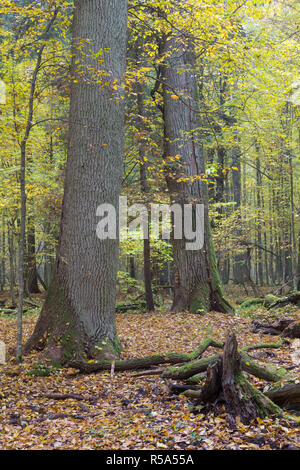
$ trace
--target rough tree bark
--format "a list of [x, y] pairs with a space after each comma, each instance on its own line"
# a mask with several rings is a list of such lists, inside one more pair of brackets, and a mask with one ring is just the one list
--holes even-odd
[[[247, 247], [244, 251], [235, 255], [233, 261], [233, 277], [235, 282], [243, 284], [245, 287], [245, 284], [251, 284], [253, 290], [257, 295], [257, 290], [255, 285], [251, 278], [251, 248]], [[241, 152], [238, 143], [232, 148], [232, 167], [234, 168], [232, 171], [233, 197], [235, 204], [235, 210], [240, 212], [241, 206]], [[235, 232], [235, 236], [238, 237], [241, 235], [239, 228]], [[238, 213], [238, 219], [241, 224], [241, 215], [242, 214]]]
[[[232, 308], [225, 298], [222, 291], [210, 229], [208, 214], [208, 204], [207, 183], [201, 180], [205, 172], [204, 154], [199, 133], [199, 115], [197, 107], [198, 102], [195, 63], [195, 56], [191, 45], [186, 46], [183, 36], [176, 32], [173, 37], [164, 42], [163, 53], [165, 57], [162, 69], [163, 89], [164, 143], [164, 158], [166, 162], [166, 179], [172, 202], [179, 205], [183, 208], [185, 204], [204, 204], [204, 244], [202, 249], [192, 250], [186, 250], [186, 239], [172, 239], [174, 262], [175, 286], [172, 310], [177, 311], [189, 310], [190, 312], [215, 310], [228, 313]], [[180, 175], [190, 179], [185, 182], [178, 182]], [[174, 164], [170, 158], [174, 160], [176, 156], [180, 156], [179, 163]]]
[[127, 0], [109, 0], [84, 2], [76, 0], [72, 28], [73, 40], [71, 73], [72, 77], [69, 125], [68, 152], [60, 233], [54, 275], [39, 319], [33, 334], [26, 345], [26, 351], [36, 348], [46, 348], [46, 355], [62, 363], [72, 357], [90, 358], [95, 356], [112, 357], [118, 354], [120, 348], [115, 325], [115, 292], [118, 256], [118, 238], [104, 240], [97, 238], [96, 229], [97, 224], [96, 209], [100, 204], [109, 203], [118, 211], [122, 169], [124, 114], [123, 77], [125, 69], [127, 30]]
[[35, 235], [35, 228], [33, 224], [33, 219], [28, 222], [29, 228], [28, 226], [27, 240], [26, 273], [26, 285], [25, 289], [28, 294], [34, 293], [38, 293], [40, 292], [38, 284], [37, 268], [36, 263], [36, 258]]
[[16, 305], [16, 301], [14, 289], [15, 287], [15, 259], [14, 236], [14, 223], [15, 223], [14, 219], [12, 219], [7, 221], [7, 238], [8, 242], [9, 264], [9, 283], [10, 289], [11, 305], [13, 309]]

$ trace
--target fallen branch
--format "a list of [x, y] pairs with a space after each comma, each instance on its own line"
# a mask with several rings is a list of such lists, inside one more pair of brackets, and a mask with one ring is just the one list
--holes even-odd
[[300, 383], [292, 383], [288, 382], [288, 383], [282, 385], [274, 386], [264, 394], [277, 404], [286, 408], [293, 408], [293, 403], [296, 404], [297, 402], [297, 409], [300, 409]]
[[81, 401], [91, 401], [95, 402], [98, 398], [92, 397], [85, 397], [79, 394], [71, 393], [59, 394], [61, 393], [47, 393], [43, 394], [40, 394], [40, 397], [45, 398], [47, 398], [55, 400], [62, 400], [71, 399]]
[[154, 369], [146, 370], [133, 374], [133, 377], [136, 377], [150, 375], [159, 375], [163, 373], [165, 369], [166, 368], [158, 368]]
[[[176, 353], [174, 352], [149, 356], [142, 358], [138, 358], [123, 360], [116, 360], [114, 370], [119, 371], [145, 369], [157, 365], [172, 363], [174, 364], [192, 361], [199, 357], [211, 346], [219, 348], [223, 348], [223, 343], [209, 338], [207, 338], [192, 353]], [[103, 360], [96, 362], [85, 362], [77, 360], [68, 362], [68, 367], [77, 369], [85, 373], [92, 373], [107, 370], [111, 370], [111, 361]]]
[[268, 310], [275, 307], [279, 305], [282, 306], [286, 305], [289, 303], [295, 304], [296, 305], [300, 300], [300, 292], [295, 292], [287, 296], [285, 296], [277, 300], [271, 304], [268, 308]]
[[24, 302], [28, 304], [37, 308], [41, 308], [41, 305], [38, 304], [30, 300], [26, 299], [24, 299]]
[[245, 352], [248, 352], [254, 350], [260, 349], [279, 348], [285, 345], [290, 344], [290, 341], [286, 339], [284, 339], [277, 343], [261, 343], [257, 345], [252, 345], [244, 347], [241, 349]]
[[271, 335], [280, 335], [284, 337], [296, 338], [300, 338], [300, 323], [298, 319], [288, 319], [284, 318], [271, 323], [262, 323], [257, 320], [253, 320], [251, 324], [251, 331], [255, 333], [260, 332]]

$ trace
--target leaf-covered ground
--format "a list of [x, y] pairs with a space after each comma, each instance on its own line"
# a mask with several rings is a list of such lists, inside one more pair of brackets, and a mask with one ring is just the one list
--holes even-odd
[[[8, 363], [0, 366], [0, 449], [124, 449], [128, 450], [153, 449], [167, 450], [220, 449], [300, 449], [299, 428], [296, 423], [273, 416], [263, 420], [258, 419], [249, 426], [244, 426], [237, 418], [235, 429], [228, 424], [226, 413], [216, 416], [209, 414], [194, 415], [191, 411], [191, 402], [185, 397], [170, 395], [165, 383], [159, 376], [135, 376], [135, 372], [110, 373], [106, 372], [90, 375], [81, 375], [70, 369], [53, 370], [50, 376], [43, 377], [29, 376], [28, 371], [39, 361], [37, 354], [26, 357], [22, 365], [14, 364], [12, 355], [8, 352]], [[251, 318], [244, 315], [236, 315], [230, 318], [214, 311], [204, 316], [187, 314], [156, 313], [150, 314], [121, 314], [117, 316], [119, 335], [125, 351], [122, 357], [137, 357], [165, 351], [191, 352], [207, 335], [223, 341], [228, 328], [235, 328], [240, 346], [279, 341], [278, 337], [250, 333]], [[279, 365], [295, 366], [293, 340], [291, 344], [279, 349], [263, 350], [256, 351], [253, 355], [262, 360]], [[15, 347], [16, 329], [16, 317], [11, 315], [0, 315], [0, 338], [11, 348]], [[24, 334], [27, 338], [33, 329], [37, 314], [29, 314], [24, 316]], [[69, 394], [69, 398], [57, 400], [54, 393]], [[266, 383], [257, 379], [252, 379], [256, 386], [263, 387]], [[288, 314], [296, 315], [297, 309], [289, 308]], [[293, 373], [299, 376], [299, 369], [294, 368]], [[204, 354], [211, 355], [214, 350], [210, 349]]]

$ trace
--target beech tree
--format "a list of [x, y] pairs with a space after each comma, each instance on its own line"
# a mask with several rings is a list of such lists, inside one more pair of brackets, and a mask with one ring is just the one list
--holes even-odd
[[110, 203], [118, 210], [122, 168], [124, 117], [123, 75], [125, 70], [127, 19], [127, 0], [83, 1], [75, 0], [72, 34], [71, 93], [70, 104], [68, 150], [60, 233], [54, 275], [40, 316], [33, 333], [26, 345], [26, 350], [46, 348], [47, 357], [63, 362], [71, 357], [92, 357], [118, 354], [119, 346], [115, 323], [115, 291], [118, 257], [118, 239], [98, 239], [96, 233], [96, 208], [103, 203]]

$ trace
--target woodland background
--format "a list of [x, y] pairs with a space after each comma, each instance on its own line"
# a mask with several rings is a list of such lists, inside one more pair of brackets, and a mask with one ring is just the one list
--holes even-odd
[[[169, 204], [179, 187], [197, 184], [206, 188], [210, 227], [220, 281], [217, 288], [229, 301], [235, 313], [226, 314], [227, 304], [214, 302], [206, 309], [176, 302], [176, 249], [169, 240], [150, 238], [149, 242], [133, 238], [121, 240], [118, 259], [106, 258], [117, 271], [116, 304], [118, 335], [125, 350], [120, 358], [139, 357], [165, 351], [191, 352], [208, 336], [225, 342], [225, 331], [234, 329], [243, 348], [269, 339], [253, 328], [253, 321], [275, 322], [283, 318], [299, 320], [299, 296], [291, 302], [281, 302], [281, 297], [300, 292], [299, 119], [300, 90], [299, 55], [300, 9], [295, 0], [251, 1], [200, 1], [131, 0], [128, 6], [126, 71], [123, 83], [113, 81], [107, 72], [89, 68], [89, 73], [100, 88], [122, 96], [125, 113], [124, 133], [125, 139], [121, 194], [127, 196], [130, 205], [136, 202]], [[0, 77], [1, 81], [0, 122], [0, 331], [7, 348], [7, 364], [2, 366], [3, 384], [0, 391], [1, 421], [0, 442], [4, 448], [62, 448], [187, 449], [299, 448], [296, 424], [287, 417], [258, 419], [245, 423], [237, 417], [234, 425], [224, 414], [210, 415], [211, 407], [193, 416], [188, 396], [179, 395], [171, 401], [164, 379], [155, 377], [136, 377], [127, 371], [121, 375], [111, 371], [85, 377], [70, 369], [42, 365], [36, 351], [21, 362], [23, 339], [29, 340], [53, 278], [57, 245], [59, 240], [70, 123], [70, 92], [81, 82], [72, 75], [72, 35], [73, 3], [68, 1], [3, 0], [0, 7]], [[165, 112], [173, 106], [180, 110], [185, 140], [200, 143], [203, 169], [188, 175], [179, 152], [167, 152], [170, 132]], [[167, 83], [166, 61], [183, 56], [187, 67], [181, 66], [181, 78], [190, 77], [197, 87], [197, 113], [191, 104], [190, 94]], [[292, 341], [279, 352], [261, 352], [260, 358], [293, 371], [292, 381], [299, 387], [297, 340]], [[107, 52], [79, 42], [75, 47], [84, 55], [100, 62]], [[191, 128], [183, 116], [197, 114], [197, 125]], [[260, 377], [253, 382], [261, 390], [265, 390]], [[174, 51], [168, 52], [168, 42]]]

